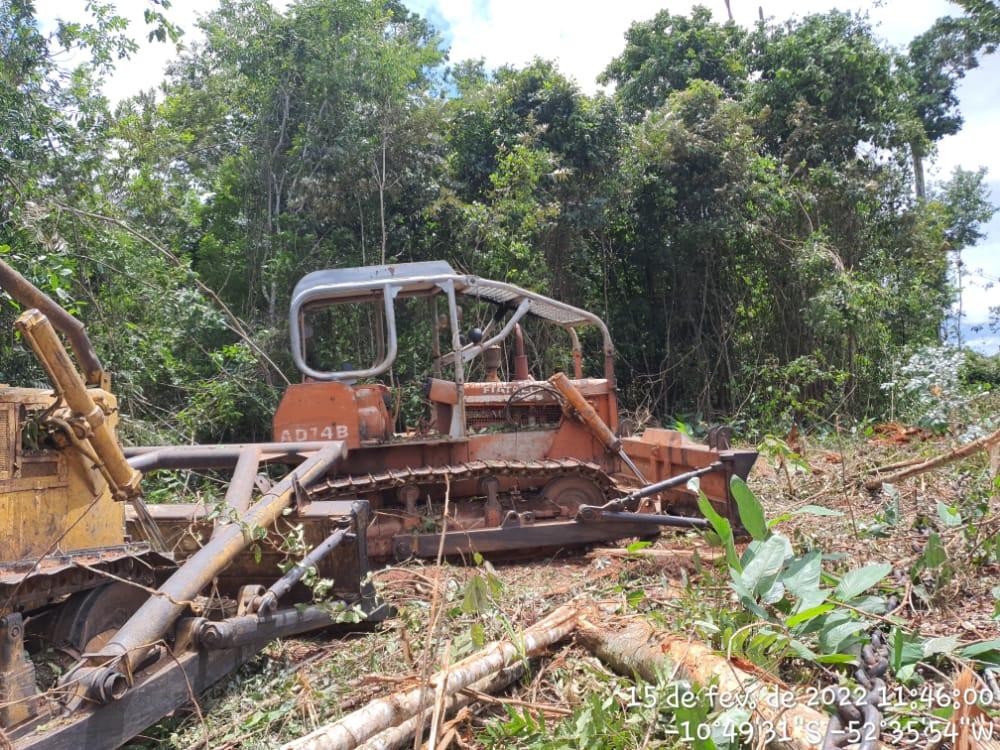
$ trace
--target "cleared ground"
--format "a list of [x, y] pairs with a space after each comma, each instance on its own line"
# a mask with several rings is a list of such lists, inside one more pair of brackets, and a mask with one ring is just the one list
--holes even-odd
[[[453, 661], [535, 622], [561, 603], [580, 599], [624, 617], [645, 617], [664, 629], [718, 646], [747, 622], [719, 553], [696, 534], [664, 536], [654, 548], [683, 551], [672, 559], [632, 559], [599, 551], [492, 566], [473, 560], [436, 565], [410, 564], [377, 572], [375, 580], [382, 595], [398, 609], [398, 616], [373, 632], [341, 638], [319, 637], [273, 643], [257, 660], [201, 700], [199, 706], [150, 730], [146, 745], [179, 748], [275, 747], [399, 687], [418, 683], [448, 658]], [[824, 552], [824, 570], [838, 573], [875, 562], [890, 563], [893, 572], [878, 585], [878, 593], [894, 597], [890, 614], [873, 616], [871, 622], [926, 638], [955, 636], [956, 646], [921, 660], [908, 684], [947, 689], [963, 661], [958, 654], [961, 645], [1000, 638], [993, 588], [1000, 585], [1000, 504], [984, 453], [873, 494], [861, 487], [875, 467], [947, 451], [952, 442], [891, 424], [863, 434], [834, 434], [814, 443], [794, 436], [772, 443], [749, 481], [772, 521], [811, 505], [835, 511], [840, 515], [792, 515], [773, 527], [790, 538], [796, 550], [818, 549]], [[637, 684], [613, 673], [572, 640], [531, 665], [526, 677], [505, 694], [474, 702], [455, 725], [454, 747], [693, 747], [691, 742], [670, 733], [672, 718], [665, 705], [636, 706]], [[738, 655], [799, 688], [835, 684], [845, 668], [806, 661], [773, 644], [741, 642], [745, 651]], [[895, 704], [885, 714], [899, 721], [931, 721], [932, 706]]]

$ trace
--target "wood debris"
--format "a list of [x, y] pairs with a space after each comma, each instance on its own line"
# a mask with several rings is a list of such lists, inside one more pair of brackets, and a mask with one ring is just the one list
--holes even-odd
[[1000, 441], [1000, 429], [989, 434], [955, 448], [947, 452], [887, 475], [881, 476], [868, 480], [865, 484], [865, 488], [870, 491], [875, 491], [879, 489], [886, 483], [895, 483], [904, 479], [926, 472], [944, 465], [967, 457], [979, 451], [989, 449]]
[[761, 670], [747, 671], [714, 652], [703, 643], [656, 630], [644, 621], [630, 620], [622, 626], [612, 620], [591, 621], [586, 619], [580, 622], [577, 639], [612, 669], [624, 675], [637, 675], [654, 684], [665, 670], [675, 670], [676, 676], [703, 686], [713, 685], [717, 688], [714, 695], [717, 709], [725, 696], [751, 711], [751, 721], [757, 729], [755, 736], [760, 737], [776, 734], [768, 746], [776, 750], [819, 750], [829, 720], [826, 715], [805, 704], [778, 679], [765, 674]]
[[283, 746], [284, 750], [353, 750], [381, 732], [423, 714], [434, 702], [437, 685], [443, 685], [442, 695], [449, 696], [510, 666], [520, 659], [535, 656], [572, 633], [577, 625], [579, 609], [572, 605], [564, 605], [524, 631], [516, 643], [509, 639], [497, 641], [431, 677], [428, 684], [402, 691], [374, 701], [335, 722], [322, 726], [310, 733]]

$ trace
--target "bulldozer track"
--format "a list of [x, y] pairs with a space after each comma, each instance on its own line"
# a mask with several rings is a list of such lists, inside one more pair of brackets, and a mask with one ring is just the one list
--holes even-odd
[[310, 500], [326, 500], [347, 495], [361, 494], [399, 488], [409, 485], [434, 485], [479, 479], [487, 477], [510, 477], [535, 480], [555, 478], [568, 475], [584, 477], [592, 481], [606, 493], [618, 491], [615, 482], [598, 464], [569, 458], [525, 461], [507, 460], [477, 460], [464, 463], [434, 467], [429, 466], [386, 471], [370, 474], [341, 476], [328, 479], [311, 487], [307, 493]]

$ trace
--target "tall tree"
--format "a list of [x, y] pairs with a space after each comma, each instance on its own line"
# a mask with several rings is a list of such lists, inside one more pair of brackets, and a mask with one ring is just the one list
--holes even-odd
[[652, 20], [634, 23], [626, 34], [626, 50], [609, 64], [599, 79], [603, 83], [615, 83], [617, 97], [627, 112], [638, 117], [648, 110], [664, 104], [671, 93], [686, 89], [694, 80], [705, 80], [716, 84], [729, 95], [737, 95], [746, 86], [747, 74], [745, 49], [746, 33], [731, 21], [723, 25], [713, 21], [711, 13], [705, 6], [694, 6], [690, 16], [662, 10]]

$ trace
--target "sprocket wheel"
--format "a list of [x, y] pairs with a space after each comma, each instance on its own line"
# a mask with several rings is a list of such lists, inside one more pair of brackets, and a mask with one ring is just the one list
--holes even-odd
[[50, 633], [51, 641], [56, 645], [68, 646], [81, 653], [99, 650], [149, 597], [149, 593], [140, 587], [117, 581], [107, 583], [90, 590], [76, 594], [61, 608]]
[[581, 505], [602, 505], [606, 500], [605, 495], [602, 489], [593, 481], [584, 477], [567, 475], [554, 478], [547, 483], [542, 490], [541, 497], [559, 507], [561, 516], [572, 519]]

